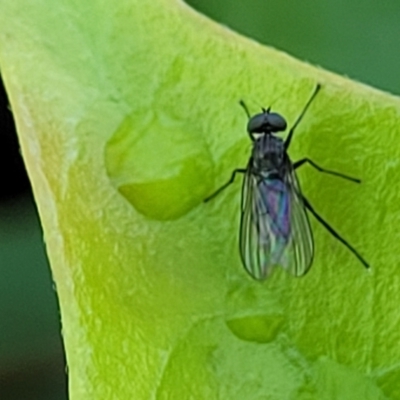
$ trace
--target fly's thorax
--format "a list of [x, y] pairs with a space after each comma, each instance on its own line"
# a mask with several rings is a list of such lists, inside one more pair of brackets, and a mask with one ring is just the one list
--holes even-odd
[[280, 138], [275, 136], [269, 135], [264, 135], [255, 140], [252, 152], [253, 167], [256, 171], [271, 172], [275, 171], [279, 173], [285, 165], [285, 159], [286, 155], [284, 145], [284, 141]]

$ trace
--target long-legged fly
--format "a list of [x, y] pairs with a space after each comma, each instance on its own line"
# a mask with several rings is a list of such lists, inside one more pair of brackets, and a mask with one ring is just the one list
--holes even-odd
[[261, 113], [251, 116], [247, 107], [243, 101], [240, 102], [248, 117], [247, 131], [253, 143], [252, 152], [247, 167], [235, 169], [230, 180], [203, 201], [207, 202], [212, 199], [233, 182], [237, 174], [244, 174], [242, 190], [240, 230], [239, 238], [241, 259], [246, 270], [255, 280], [265, 280], [276, 266], [280, 266], [296, 276], [302, 276], [311, 268], [314, 254], [314, 242], [307, 211], [311, 213], [330, 233], [353, 253], [367, 269], [368, 264], [355, 248], [333, 229], [314, 209], [310, 203], [302, 193], [295, 171], [306, 162], [319, 171], [359, 183], [360, 180], [343, 174], [322, 168], [309, 158], [304, 158], [292, 163], [289, 157], [288, 150], [295, 130], [304, 116], [307, 110], [321, 88], [318, 84], [304, 108], [288, 133], [286, 141], [276, 135], [287, 128], [286, 120], [279, 114], [263, 108]]

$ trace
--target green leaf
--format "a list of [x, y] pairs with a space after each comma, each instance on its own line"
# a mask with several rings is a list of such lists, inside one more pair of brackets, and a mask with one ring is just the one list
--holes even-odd
[[[400, 390], [399, 302], [400, 288], [398, 246], [400, 217], [398, 187], [400, 99], [298, 61], [285, 54], [243, 38], [197, 14], [180, 1], [166, 0], [75, 1], [45, 0], [0, 0], [0, 64], [19, 132], [22, 151], [34, 189], [60, 303], [72, 399], [348, 399], [398, 398]], [[251, 146], [245, 131], [246, 118], [237, 101], [244, 98], [254, 113], [260, 104], [280, 111], [292, 125], [318, 81], [324, 86], [296, 132], [291, 151], [292, 159], [308, 156], [325, 167], [362, 178], [362, 186], [327, 176], [306, 167], [299, 174], [304, 192], [321, 215], [342, 233], [372, 264], [367, 272], [353, 255], [315, 222], [316, 255], [313, 268], [305, 278], [297, 279], [278, 269], [266, 283], [254, 282], [243, 270], [237, 250], [240, 185], [238, 181], [214, 200], [204, 205], [203, 199], [228, 179], [233, 168], [246, 166]]]

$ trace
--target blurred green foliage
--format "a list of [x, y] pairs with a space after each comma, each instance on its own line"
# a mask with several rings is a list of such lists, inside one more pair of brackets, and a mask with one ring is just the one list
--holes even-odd
[[266, 44], [282, 50], [298, 58], [327, 69], [393, 93], [400, 94], [400, 2], [396, 0], [388, 0], [384, 2], [378, 2], [371, 0], [337, 0], [333, 1], [305, 0], [301, 1], [291, 0], [282, 1], [270, 0], [188, 0], [187, 3], [217, 21], [243, 34]]
[[[251, 0], [191, 0], [187, 2], [201, 12], [239, 32], [263, 43], [280, 49], [296, 57], [394, 93], [400, 93], [400, 54], [399, 50], [400, 28], [400, 1], [390, 0], [382, 3], [370, 0], [338, 0], [332, 1], [305, 0], [301, 2], [294, 0], [281, 1]], [[21, 366], [28, 365], [30, 376], [33, 369], [37, 368], [49, 373], [48, 380], [52, 380], [52, 372], [64, 365], [61, 349], [61, 338], [56, 299], [48, 266], [45, 257], [41, 230], [33, 204], [28, 201], [1, 205], [0, 212], [0, 380], [1, 385], [15, 373], [22, 380], [16, 386], [23, 386], [27, 378]], [[41, 384], [42, 394], [31, 394], [30, 399], [65, 398], [65, 389], [61, 380], [56, 380], [60, 394], [44, 394], [46, 384]], [[58, 368], [52, 367], [54, 358], [58, 358]], [[15, 398], [10, 395], [6, 399], [29, 398], [22, 395]]]
[[40, 225], [33, 201], [29, 198], [19, 198], [0, 205], [0, 373], [0, 397], [5, 400], [65, 399], [64, 367], [65, 363], [63, 355], [58, 311], [55, 292], [51, 278], [51, 274], [46, 257]]

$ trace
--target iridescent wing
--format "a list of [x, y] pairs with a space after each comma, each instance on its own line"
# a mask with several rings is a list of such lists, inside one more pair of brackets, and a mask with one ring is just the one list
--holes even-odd
[[313, 259], [313, 240], [310, 226], [301, 195], [300, 187], [295, 174], [290, 168], [291, 173], [286, 176], [284, 180], [278, 179], [268, 179], [252, 174], [249, 166], [244, 179], [242, 193], [242, 208], [240, 232], [240, 252], [243, 264], [251, 276], [259, 281], [267, 278], [278, 264], [296, 276], [304, 275], [310, 267]]
[[312, 231], [303, 199], [299, 182], [295, 172], [291, 167], [286, 177], [286, 183], [288, 188], [289, 188], [291, 208], [291, 228], [290, 241], [286, 249], [287, 263], [282, 265], [282, 266], [295, 276], [301, 276], [307, 273], [311, 266], [313, 261], [314, 251], [314, 244]]

